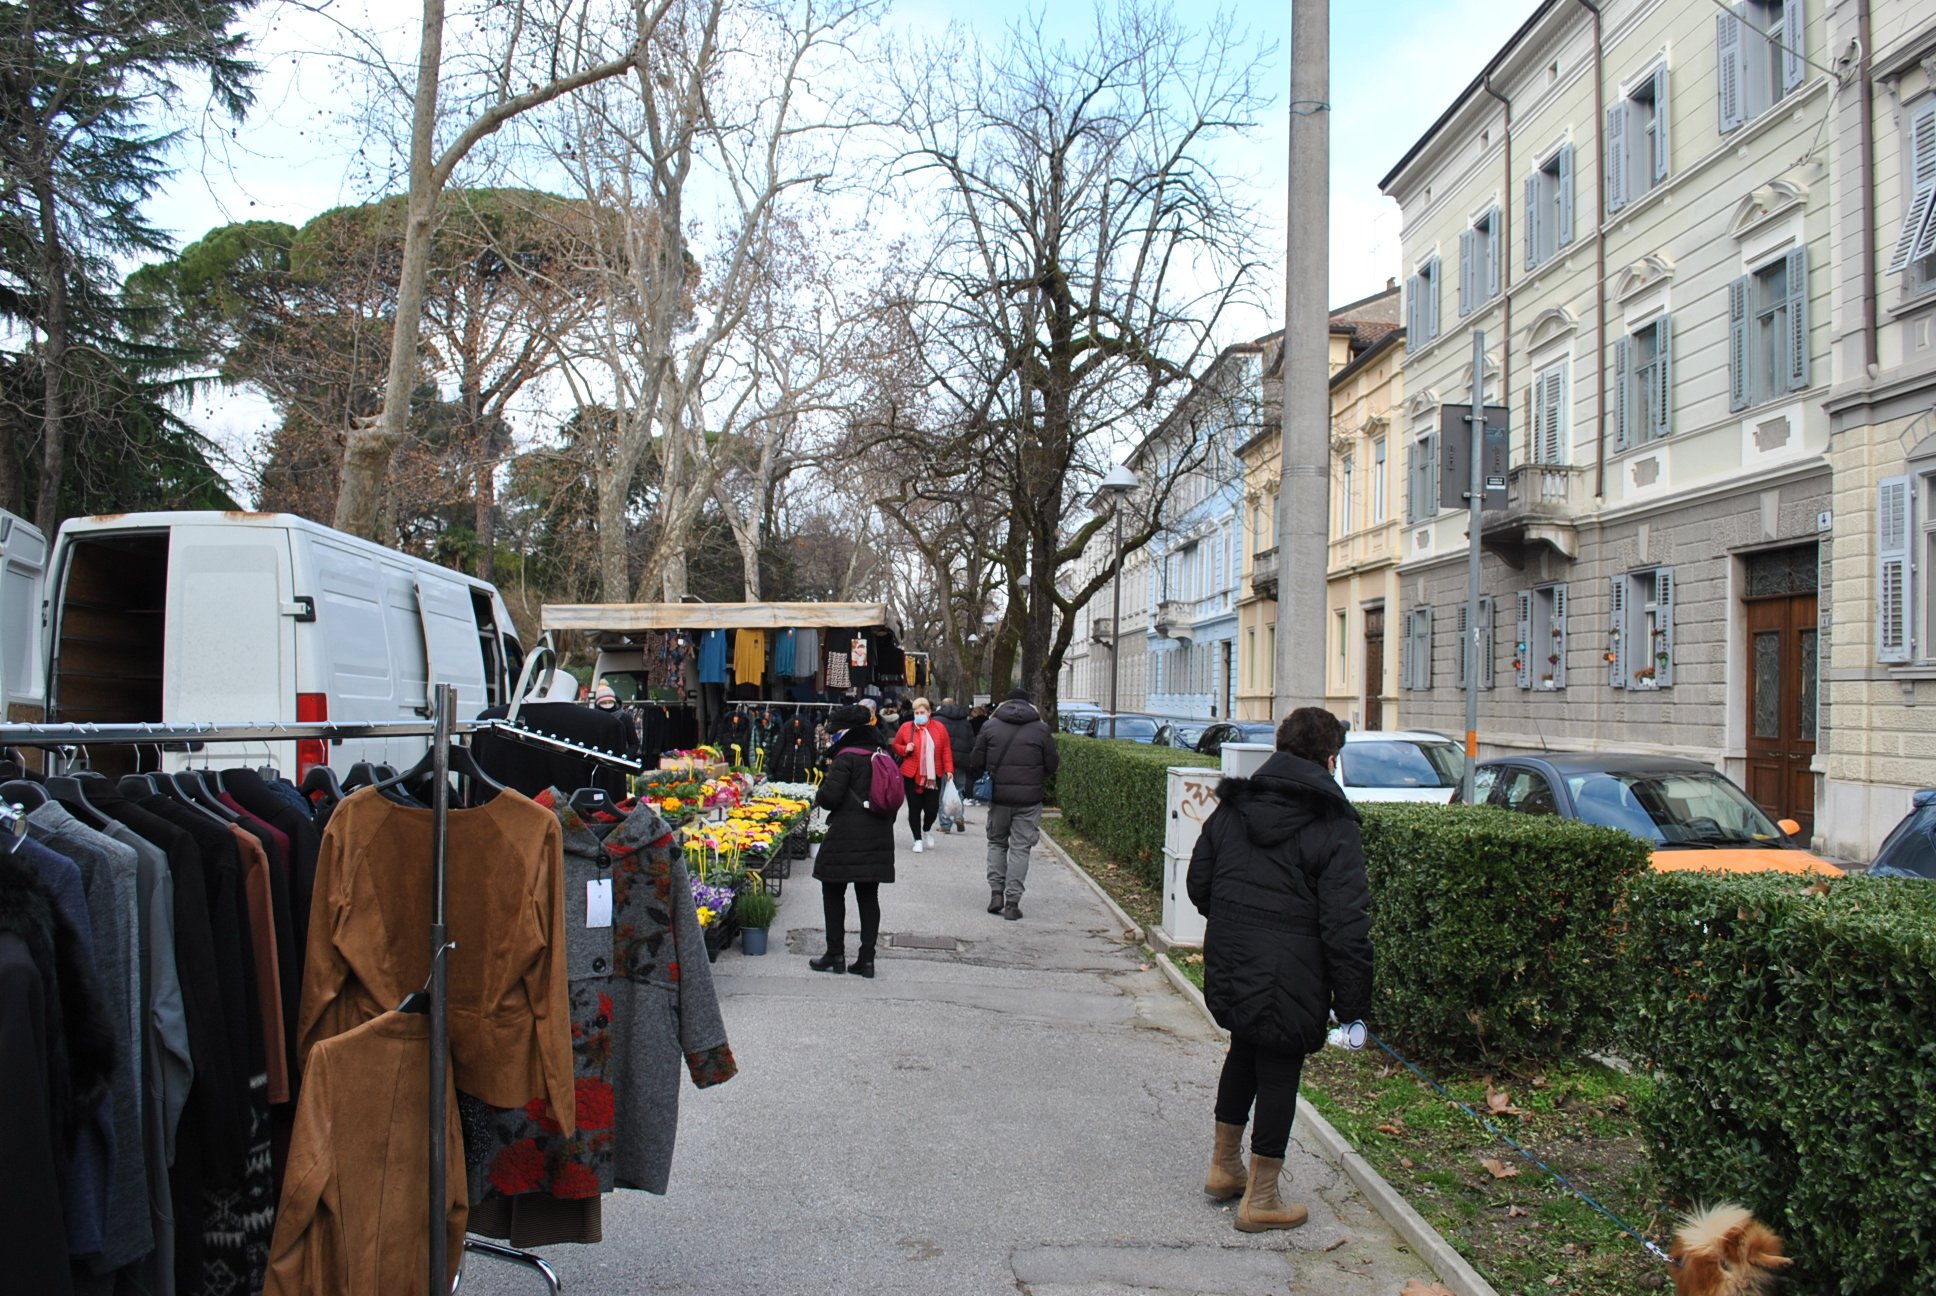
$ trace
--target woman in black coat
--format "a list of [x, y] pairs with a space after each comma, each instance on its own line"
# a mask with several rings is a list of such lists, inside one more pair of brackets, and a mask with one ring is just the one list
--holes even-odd
[[[827, 935], [827, 952], [809, 963], [814, 970], [873, 977], [880, 920], [879, 886], [894, 881], [894, 816], [878, 816], [865, 805], [872, 786], [872, 751], [886, 748], [886, 740], [866, 707], [844, 706], [833, 710], [828, 723], [834, 734], [830, 744], [827, 772], [816, 796], [816, 804], [829, 812], [827, 833], [815, 863], [814, 877], [821, 882]], [[845, 890], [852, 883], [860, 919], [860, 946], [851, 967], [845, 959]]]
[[[1221, 1200], [1243, 1194], [1235, 1226], [1246, 1233], [1294, 1227], [1308, 1218], [1305, 1206], [1281, 1202], [1277, 1189], [1291, 1129], [1303, 1059], [1324, 1044], [1329, 1013], [1344, 1023], [1360, 1022], [1369, 1010], [1372, 976], [1368, 885], [1356, 811], [1332, 776], [1345, 737], [1342, 723], [1322, 708], [1299, 708], [1279, 726], [1276, 751], [1251, 779], [1225, 779], [1192, 855], [1187, 877], [1188, 897], [1208, 921], [1204, 946], [1206, 1003], [1232, 1039], [1217, 1094], [1215, 1151], [1204, 1191]], [[1255, 1104], [1249, 1172], [1241, 1158], [1242, 1134]]]

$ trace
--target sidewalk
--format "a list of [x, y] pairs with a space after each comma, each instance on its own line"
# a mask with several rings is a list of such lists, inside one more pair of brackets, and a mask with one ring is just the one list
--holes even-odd
[[[1019, 923], [986, 914], [984, 816], [972, 812], [969, 834], [939, 837], [936, 851], [913, 855], [903, 820], [897, 884], [882, 889], [883, 937], [876, 980], [811, 972], [806, 961], [824, 948], [819, 890], [803, 861], [786, 884], [769, 956], [725, 952], [713, 967], [741, 1075], [715, 1090], [681, 1092], [681, 1133], [668, 1197], [621, 1191], [605, 1200], [603, 1244], [548, 1249], [569, 1294], [902, 1293], [940, 1296], [1170, 1294], [1390, 1296], [1429, 1271], [1335, 1166], [1314, 1153], [1300, 1128], [1287, 1163], [1286, 1196], [1310, 1206], [1311, 1221], [1290, 1233], [1245, 1236], [1232, 1228], [1233, 1209], [1201, 1194], [1222, 1045], [1207, 1022], [1143, 956], [1088, 885], [1044, 847], [1038, 847]], [[472, 1255], [462, 1284], [466, 1296], [543, 1291], [531, 1271]]]

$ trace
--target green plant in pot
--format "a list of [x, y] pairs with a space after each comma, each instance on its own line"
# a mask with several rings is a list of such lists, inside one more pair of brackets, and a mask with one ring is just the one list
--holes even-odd
[[739, 893], [734, 903], [733, 914], [741, 926], [743, 951], [749, 955], [765, 955], [767, 947], [768, 929], [777, 915], [778, 903], [755, 875], [748, 875], [748, 883]]

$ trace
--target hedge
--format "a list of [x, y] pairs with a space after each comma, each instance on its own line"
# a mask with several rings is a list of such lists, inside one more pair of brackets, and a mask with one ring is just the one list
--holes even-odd
[[1571, 1056], [1606, 1044], [1612, 1030], [1616, 996], [1609, 993], [1618, 955], [1609, 930], [1616, 905], [1635, 876], [1647, 870], [1649, 846], [1629, 834], [1552, 817], [1527, 815], [1483, 807], [1371, 804], [1360, 806], [1373, 905], [1374, 1023], [1427, 1055], [1483, 1065]]
[[1219, 760], [1180, 749], [1120, 740], [1104, 740], [1057, 734], [1061, 763], [1054, 782], [1054, 798], [1071, 827], [1107, 854], [1131, 866], [1148, 884], [1161, 886], [1168, 789], [1167, 770], [1173, 766], [1217, 767]]
[[1639, 1114], [1664, 1189], [1687, 1201], [1739, 1200], [1784, 1235], [1795, 1262], [1792, 1290], [1881, 1296], [1936, 1290], [1936, 886], [1914, 880], [1852, 877], [1827, 882], [1783, 875], [1651, 874], [1629, 889], [1622, 1050], [1657, 1073], [1654, 1096]]

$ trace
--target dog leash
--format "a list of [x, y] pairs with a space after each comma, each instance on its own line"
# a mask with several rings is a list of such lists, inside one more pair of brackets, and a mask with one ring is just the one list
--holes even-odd
[[1453, 1095], [1423, 1070], [1374, 1033], [1368, 1032], [1369, 1038], [1436, 1092], [1463, 1111], [1488, 1131], [1639, 1243], [1656, 1258], [1672, 1267], [1678, 1263], [1654, 1241], [1632, 1227], [1612, 1211], [1577, 1186], [1467, 1104]]

